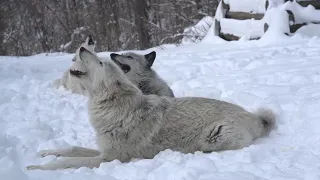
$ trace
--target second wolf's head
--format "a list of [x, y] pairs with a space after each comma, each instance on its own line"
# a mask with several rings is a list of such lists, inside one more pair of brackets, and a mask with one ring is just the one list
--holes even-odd
[[[126, 76], [120, 68], [119, 64], [117, 65], [113, 62], [111, 60], [103, 62], [97, 55], [91, 52], [84, 47], [80, 47], [76, 57], [78, 57], [70, 69], [70, 74], [81, 84], [88, 90], [89, 94], [102, 93], [107, 91], [113, 86], [109, 84], [117, 83], [115, 84], [129, 84], [130, 86], [134, 86], [134, 91], [136, 92], [141, 91], [129, 81]], [[130, 88], [132, 92], [132, 87]]]
[[157, 52], [153, 51], [152, 52], [145, 55], [142, 55], [131, 52], [124, 53], [120, 55], [121, 54], [111, 53], [110, 55], [111, 59], [119, 66], [128, 77], [134, 77], [140, 74], [136, 74], [138, 73], [142, 73], [152, 69], [151, 68], [153, 64], [156, 57], [156, 53]]
[[152, 51], [153, 52], [143, 55], [137, 54], [132, 52], [128, 52], [120, 55], [121, 54], [111, 53], [110, 58], [119, 66], [131, 82], [132, 82], [145, 94], [155, 94], [161, 96], [166, 96], [173, 97], [174, 95], [168, 84], [151, 68], [155, 60], [156, 56], [156, 52]]

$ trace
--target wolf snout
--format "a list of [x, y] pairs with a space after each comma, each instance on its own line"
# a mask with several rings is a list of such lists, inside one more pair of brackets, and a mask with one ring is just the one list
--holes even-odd
[[88, 45], [94, 45], [94, 41], [92, 35], [87, 36], [89, 37]]

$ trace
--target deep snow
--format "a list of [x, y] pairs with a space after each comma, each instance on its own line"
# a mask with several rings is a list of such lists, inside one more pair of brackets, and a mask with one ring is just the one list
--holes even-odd
[[[0, 57], [0, 180], [9, 180], [41, 179], [50, 180], [67, 179], [88, 180], [141, 179], [161, 180], [165, 179], [188, 180], [196, 179], [205, 180], [316, 180], [320, 179], [320, 61], [320, 38], [305, 39], [298, 36], [289, 40], [280, 41], [276, 43], [265, 41], [236, 42], [211, 44], [204, 43], [183, 45], [176, 47], [166, 46], [162, 48], [157, 48], [157, 56], [154, 66], [155, 70], [169, 83], [177, 97], [186, 96], [197, 96], [220, 99], [236, 103], [243, 106], [250, 111], [262, 106], [270, 107], [278, 114], [277, 128], [267, 137], [258, 140], [252, 145], [243, 149], [206, 154], [199, 152], [192, 154], [184, 154], [168, 150], [161, 152], [153, 159], [136, 160], [129, 163], [121, 163], [117, 160], [101, 164], [100, 168], [90, 169], [86, 168], [51, 171], [34, 170], [30, 171], [26, 170], [25, 166], [31, 164], [40, 164], [57, 159], [52, 156], [41, 158], [35, 154], [40, 150], [77, 145], [96, 149], [94, 132], [88, 121], [87, 112], [86, 97], [68, 92], [63, 89], [58, 90], [51, 87], [52, 81], [60, 76], [71, 65], [73, 54], [42, 54], [29, 57]], [[109, 53], [105, 52], [98, 55], [106, 57]]]

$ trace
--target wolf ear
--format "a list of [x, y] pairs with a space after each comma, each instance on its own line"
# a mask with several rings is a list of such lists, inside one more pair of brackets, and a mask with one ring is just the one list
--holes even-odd
[[153, 64], [156, 57], [156, 53], [157, 52], [153, 51], [150, 53], [145, 55], [145, 57], [147, 61], [147, 67], [151, 68], [151, 67]]

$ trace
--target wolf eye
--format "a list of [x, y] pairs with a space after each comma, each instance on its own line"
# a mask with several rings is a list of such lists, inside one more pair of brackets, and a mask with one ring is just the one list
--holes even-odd
[[130, 59], [135, 59], [131, 56], [126, 56]]
[[102, 62], [100, 60], [100, 65], [103, 66]]

